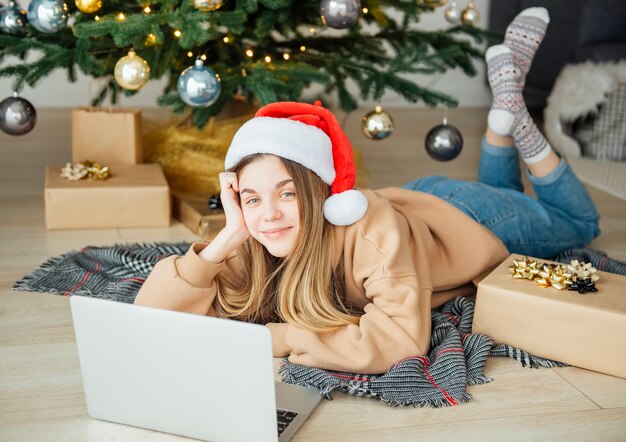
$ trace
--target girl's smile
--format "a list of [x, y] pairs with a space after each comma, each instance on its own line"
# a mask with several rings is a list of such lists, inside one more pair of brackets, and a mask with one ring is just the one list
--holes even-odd
[[267, 230], [262, 232], [264, 235], [271, 239], [280, 237], [282, 234], [287, 232], [287, 229], [289, 229], [292, 227], [287, 227], [283, 228], [279, 228]]

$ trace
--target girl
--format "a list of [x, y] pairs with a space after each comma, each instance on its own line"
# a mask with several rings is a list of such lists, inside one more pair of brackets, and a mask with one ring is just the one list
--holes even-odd
[[[225, 160], [226, 172], [220, 173], [221, 195], [227, 224], [211, 243], [194, 243], [185, 256], [169, 256], [157, 264], [136, 297], [136, 304], [267, 324], [272, 334], [274, 356], [288, 356], [290, 362], [326, 369], [365, 373], [383, 373], [402, 358], [428, 353], [431, 309], [459, 295], [472, 293], [478, 280], [514, 252], [546, 259], [567, 248], [583, 246], [599, 234], [597, 212], [587, 193], [568, 165], [553, 152], [530, 118], [521, 95], [524, 78], [549, 21], [545, 8], [532, 8], [521, 13], [508, 28], [504, 44], [490, 48], [486, 55], [494, 101], [489, 114], [477, 184], [430, 176], [397, 188], [354, 190], [355, 173], [350, 143], [332, 113], [320, 106], [301, 103], [273, 103], [264, 107], [235, 134]], [[523, 195], [518, 160], [518, 150], [527, 165], [538, 199]]]

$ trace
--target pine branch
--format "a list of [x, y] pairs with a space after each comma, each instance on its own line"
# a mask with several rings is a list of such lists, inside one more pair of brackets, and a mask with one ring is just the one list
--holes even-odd
[[[157, 100], [159, 105], [170, 107], [175, 113], [188, 112], [195, 125], [203, 125], [236, 95], [255, 97], [260, 104], [282, 99], [297, 100], [311, 83], [323, 85], [326, 93], [337, 95], [341, 108], [348, 111], [356, 108], [360, 100], [379, 99], [390, 89], [410, 102], [422, 101], [431, 107], [439, 103], [456, 106], [456, 100], [442, 92], [423, 87], [406, 77], [411, 74], [431, 75], [458, 68], [471, 77], [476, 74], [475, 64], [482, 61], [482, 51], [476, 46], [495, 34], [468, 26], [458, 26], [442, 31], [423, 31], [418, 24], [423, 14], [434, 10], [415, 0], [367, 0], [362, 2], [370, 11], [347, 31], [325, 31], [319, 17], [319, 0], [234, 0], [226, 2], [220, 10], [207, 12], [197, 11], [190, 0], [151, 0], [151, 13], [142, 12], [144, 5], [140, 0], [107, 0], [96, 14], [75, 13], [74, 26], [53, 34], [43, 34], [30, 29], [25, 37], [0, 35], [0, 64], [10, 56], [20, 59], [9, 66], [0, 66], [0, 76], [13, 78], [14, 86], [21, 89], [24, 84], [34, 85], [55, 69], [66, 69], [69, 82], [75, 81], [79, 72], [95, 78], [106, 78], [110, 86], [102, 88], [93, 100], [98, 105], [109, 95], [112, 102], [117, 101], [120, 93], [130, 97], [138, 92], [122, 90], [111, 77], [115, 66], [131, 47], [149, 63], [152, 79], [166, 78], [163, 94]], [[177, 95], [176, 83], [179, 75], [199, 55], [206, 56], [206, 61], [221, 77], [222, 92], [217, 101], [207, 108], [191, 109]], [[35, 61], [24, 61], [33, 53], [43, 55]], [[125, 20], [116, 18], [119, 12], [125, 12]], [[251, 58], [245, 54], [248, 48], [255, 53]], [[266, 56], [271, 58], [270, 64], [263, 61]]]

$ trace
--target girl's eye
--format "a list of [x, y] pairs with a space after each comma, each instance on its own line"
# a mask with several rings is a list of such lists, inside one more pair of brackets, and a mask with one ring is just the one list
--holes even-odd
[[287, 192], [283, 192], [282, 196], [289, 197], [295, 197], [295, 193], [290, 191], [285, 191]]
[[257, 198], [250, 198], [250, 199], [246, 201], [246, 205], [248, 205], [256, 203], [259, 199]]

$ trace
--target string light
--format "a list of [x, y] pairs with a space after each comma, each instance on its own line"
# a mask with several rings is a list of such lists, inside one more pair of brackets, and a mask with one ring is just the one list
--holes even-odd
[[247, 51], [245, 52], [248, 57], [252, 57], [254, 56], [254, 52], [250, 49], [247, 49], [249, 50], [245, 50]]
[[192, 56], [193, 58], [193, 54], [190, 50], [187, 54], [187, 56], [191, 58]]
[[306, 47], [303, 45], [301, 46], [300, 47], [300, 51], [302, 52], [306, 51]]
[[99, 21], [100, 19], [100, 17], [96, 15], [94, 18], [95, 21]]
[[369, 12], [368, 8], [364, 7], [362, 10], [363, 14], [367, 14]]
[[157, 42], [157, 37], [155, 34], [151, 33], [147, 35], [146, 40], [146, 44], [156, 44]]
[[284, 53], [283, 56], [284, 60], [288, 60], [290, 59], [290, 55], [288, 53]]
[[126, 17], [125, 17], [124, 13], [121, 12], [117, 14], [116, 19], [119, 21], [121, 21], [125, 20]]
[[182, 36], [182, 32], [180, 30], [176, 30], [174, 31], [174, 35], [176, 38], [180, 38]]
[[206, 61], [207, 57], [205, 54], [203, 54], [200, 56], [201, 60]]
[[143, 10], [144, 13], [148, 14], [152, 11], [151, 10], [150, 6], [146, 6]]
[[266, 63], [270, 63], [271, 61], [271, 57], [268, 55], [264, 57], [264, 59]]
[[310, 28], [310, 33], [313, 34], [316, 32], [316, 29], [313, 27]]
[[229, 43], [230, 40], [228, 36], [226, 36], [223, 38], [223, 42], [225, 43]]

